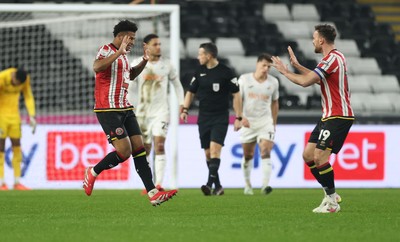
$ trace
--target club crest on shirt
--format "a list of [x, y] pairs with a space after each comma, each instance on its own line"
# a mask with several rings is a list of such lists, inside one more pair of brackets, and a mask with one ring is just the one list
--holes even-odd
[[118, 135], [122, 135], [124, 132], [124, 130], [120, 127], [116, 129], [115, 133]]
[[220, 84], [218, 83], [213, 83], [213, 90], [214, 92], [218, 92], [220, 89]]

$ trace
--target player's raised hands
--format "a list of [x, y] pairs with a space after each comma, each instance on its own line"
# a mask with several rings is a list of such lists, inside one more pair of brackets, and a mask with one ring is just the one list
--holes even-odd
[[289, 46], [287, 47], [288, 51], [291, 65], [294, 66], [295, 66], [299, 65], [299, 63], [296, 56], [293, 51], [291, 47]]
[[273, 56], [272, 59], [273, 62], [272, 66], [276, 68], [280, 73], [284, 74], [288, 72], [289, 71], [287, 65], [284, 64], [278, 56]]
[[127, 35], [126, 34], [123, 38], [122, 42], [119, 48], [119, 50], [121, 54], [125, 54], [129, 53], [128, 46], [128, 45], [130, 42], [129, 38], [131, 38]]
[[143, 59], [145, 60], [149, 60], [150, 56], [150, 49], [149, 51], [148, 47], [146, 43], [143, 43]]

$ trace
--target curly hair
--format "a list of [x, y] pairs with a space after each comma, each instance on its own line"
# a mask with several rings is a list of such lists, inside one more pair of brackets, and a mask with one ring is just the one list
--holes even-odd
[[138, 29], [137, 25], [134, 23], [128, 20], [123, 20], [118, 23], [118, 24], [114, 26], [114, 30], [113, 32], [115, 38], [120, 32], [136, 32]]

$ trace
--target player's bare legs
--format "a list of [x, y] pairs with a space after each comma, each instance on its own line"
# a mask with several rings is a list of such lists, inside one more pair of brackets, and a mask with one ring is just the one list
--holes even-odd
[[256, 145], [256, 141], [251, 143], [243, 143], [242, 146], [243, 150], [242, 169], [244, 177], [245, 183], [244, 194], [247, 195], [252, 195], [254, 194], [252, 188], [251, 181], [250, 177], [253, 164], [254, 153]]
[[154, 139], [154, 147], [155, 157], [154, 161], [155, 177], [155, 184], [157, 188], [162, 189], [162, 184], [164, 177], [166, 164], [165, 145], [166, 138], [162, 136], [155, 136]]
[[261, 192], [264, 194], [269, 194], [272, 190], [272, 189], [269, 185], [270, 177], [271, 179], [272, 167], [272, 162], [270, 158], [271, 151], [274, 145], [274, 143], [269, 140], [264, 139], [260, 139], [259, 145], [261, 156], [261, 167], [263, 175], [263, 178]]

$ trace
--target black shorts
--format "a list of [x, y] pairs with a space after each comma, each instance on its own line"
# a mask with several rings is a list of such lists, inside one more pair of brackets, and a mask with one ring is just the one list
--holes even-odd
[[107, 136], [109, 143], [117, 139], [121, 139], [127, 137], [127, 136], [140, 135], [142, 134], [137, 121], [134, 113], [131, 109], [127, 111], [118, 111], [96, 112], [97, 118], [103, 130]]
[[317, 124], [312, 132], [308, 142], [317, 144], [316, 147], [322, 150], [330, 149], [335, 155], [339, 152], [342, 147], [350, 129], [355, 119], [346, 119], [339, 117], [336, 118], [328, 119], [324, 121], [320, 120]]
[[201, 148], [206, 149], [210, 148], [210, 142], [212, 141], [217, 143], [223, 146], [225, 138], [227, 133], [229, 122], [229, 116], [223, 115], [219, 116], [199, 116], [198, 122], [199, 136], [201, 144]]

